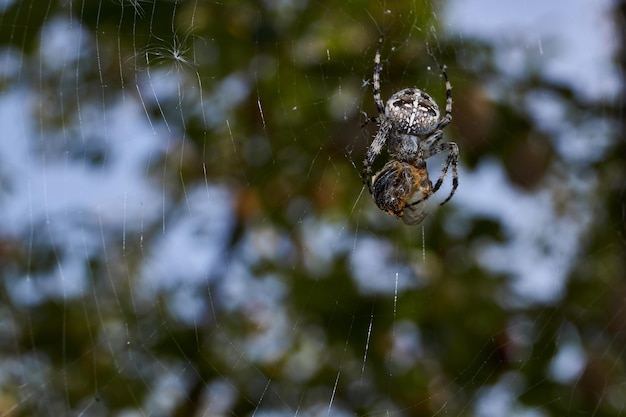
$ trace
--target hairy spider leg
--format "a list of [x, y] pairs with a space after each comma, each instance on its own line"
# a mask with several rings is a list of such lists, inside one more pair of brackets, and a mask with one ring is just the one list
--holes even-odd
[[370, 193], [372, 193], [371, 187], [372, 165], [375, 159], [382, 151], [391, 130], [391, 124], [384, 120], [383, 120], [375, 137], [367, 151], [366, 155], [363, 162], [363, 170], [362, 174], [363, 180], [366, 184]]
[[[366, 184], [370, 193], [372, 193], [371, 185], [372, 165], [377, 155], [380, 154], [392, 127], [387, 123], [382, 123], [376, 136], [368, 149], [366, 156], [363, 163], [364, 165], [362, 176], [363, 180]], [[362, 127], [371, 122], [380, 123], [384, 118], [384, 104], [381, 97], [380, 74], [382, 70], [381, 59], [381, 50], [384, 40], [382, 36], [378, 38], [378, 43], [374, 61], [373, 86], [373, 95], [379, 117], [367, 117]]]
[[448, 202], [455, 193], [458, 186], [458, 171], [457, 167], [458, 163], [459, 153], [458, 145], [453, 142], [448, 142], [438, 143], [442, 136], [442, 132], [438, 132], [430, 137], [436, 136], [429, 147], [420, 151], [425, 159], [437, 154], [444, 152], [448, 152], [448, 156], [438, 179], [433, 188], [433, 193], [437, 191], [441, 186], [446, 175], [452, 165], [452, 189], [449, 195], [440, 205], [443, 205]]
[[381, 50], [384, 39], [381, 35], [378, 40], [377, 50], [374, 61], [373, 88], [373, 93], [374, 99], [377, 109], [379, 116], [382, 116], [384, 113], [384, 104], [381, 97], [380, 74], [382, 70], [381, 59]]

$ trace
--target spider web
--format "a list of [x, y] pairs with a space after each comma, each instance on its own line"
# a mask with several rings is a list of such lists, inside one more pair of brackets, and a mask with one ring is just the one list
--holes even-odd
[[[305, 0], [221, 2], [128, 0], [66, 1], [0, 1], [0, 119], [4, 128], [0, 143], [0, 295], [0, 416], [60, 415], [117, 416], [317, 415], [616, 416], [626, 412], [624, 362], [624, 206], [623, 43], [624, 4], [615, 2], [499, 2], [494, 0], [325, 3]], [[423, 208], [428, 214], [422, 226], [410, 227], [377, 209], [360, 180], [361, 160], [377, 126], [362, 123], [375, 113], [371, 82], [376, 41], [384, 35], [381, 81], [383, 100], [402, 87], [419, 86], [443, 105], [446, 95], [437, 64], [447, 64], [454, 99], [453, 120], [443, 134], [461, 148], [460, 186], [449, 205], [437, 206], [449, 194], [451, 178]], [[431, 178], [437, 178], [446, 155], [427, 159]]]

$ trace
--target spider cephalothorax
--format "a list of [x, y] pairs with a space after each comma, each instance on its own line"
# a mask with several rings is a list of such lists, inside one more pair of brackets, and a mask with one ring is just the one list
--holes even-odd
[[[439, 190], [450, 166], [452, 170], [452, 189], [449, 195], [441, 204], [448, 202], [454, 194], [458, 185], [458, 146], [453, 142], [443, 142], [443, 129], [452, 121], [452, 89], [444, 67], [440, 68], [446, 84], [446, 105], [444, 118], [440, 118], [439, 108], [431, 96], [417, 88], [407, 88], [394, 93], [384, 105], [381, 98], [380, 75], [382, 67], [380, 61], [380, 52], [383, 41], [380, 37], [375, 58], [373, 81], [373, 94], [379, 116], [371, 119], [377, 122], [379, 129], [368, 149], [364, 161], [363, 178], [378, 207], [382, 210], [402, 218], [408, 224], [417, 224], [423, 220], [425, 214], [407, 217], [405, 209], [417, 205]], [[393, 187], [394, 181], [382, 181], [382, 178], [405, 178], [413, 175], [417, 178], [402, 180], [407, 183], [422, 184], [426, 181], [430, 184], [426, 167], [426, 159], [441, 152], [449, 153], [441, 174], [434, 186]], [[390, 160], [383, 169], [372, 178], [372, 164], [386, 145]], [[391, 191], [385, 192], [384, 187], [392, 187]]]

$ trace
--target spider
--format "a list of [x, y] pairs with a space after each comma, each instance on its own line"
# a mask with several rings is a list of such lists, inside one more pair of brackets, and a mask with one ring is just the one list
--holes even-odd
[[[457, 144], [453, 142], [442, 142], [443, 130], [452, 120], [452, 89], [444, 65], [440, 67], [446, 86], [446, 102], [445, 115], [441, 120], [438, 106], [431, 96], [416, 87], [403, 89], [393, 94], [384, 105], [381, 98], [380, 75], [382, 69], [381, 58], [382, 37], [380, 36], [374, 62], [373, 87], [373, 96], [379, 116], [368, 119], [377, 123], [379, 129], [368, 149], [365, 157], [362, 176], [377, 205], [380, 209], [403, 219], [406, 224], [414, 225], [420, 223], [426, 215], [418, 206], [439, 190], [450, 167], [452, 171], [452, 189], [449, 195], [440, 205], [447, 203], [453, 196], [458, 186], [458, 162], [459, 152]], [[449, 153], [441, 173], [435, 185], [431, 185], [426, 166], [426, 159], [443, 152]], [[372, 179], [372, 164], [385, 146], [390, 160]], [[407, 208], [411, 213], [405, 218]]]

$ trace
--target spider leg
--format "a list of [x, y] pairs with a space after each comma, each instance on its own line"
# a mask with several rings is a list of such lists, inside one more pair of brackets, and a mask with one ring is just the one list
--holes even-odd
[[446, 88], [446, 104], [445, 115], [442, 119], [437, 125], [436, 130], [442, 129], [450, 123], [452, 119], [452, 87], [447, 75], [445, 66], [440, 66], [441, 71], [443, 76], [445, 80]]
[[440, 188], [449, 169], [452, 167], [452, 189], [449, 195], [440, 205], [443, 205], [449, 201], [455, 193], [458, 186], [458, 162], [459, 154], [458, 145], [453, 142], [446, 142], [438, 145], [435, 149], [431, 149], [430, 155], [434, 155], [443, 152], [449, 152], [448, 156], [443, 169], [438, 179], [433, 188], [433, 192], [435, 192]]
[[374, 61], [373, 86], [373, 97], [378, 113], [378, 117], [369, 117], [365, 113], [366, 120], [362, 127], [371, 122], [379, 123], [379, 130], [367, 151], [363, 164], [362, 179], [367, 186], [369, 191], [373, 196], [371, 183], [372, 171], [372, 165], [375, 159], [381, 152], [386, 142], [391, 130], [391, 125], [385, 122], [384, 113], [384, 104], [381, 98], [380, 75], [382, 70], [381, 59], [381, 51], [384, 39], [381, 35], [378, 40], [378, 44]]
[[367, 186], [370, 193], [372, 194], [371, 184], [372, 170], [372, 165], [375, 159], [381, 152], [387, 140], [391, 129], [391, 125], [383, 120], [378, 131], [368, 149], [365, 157], [363, 163], [362, 179]]
[[381, 50], [384, 39], [381, 35], [378, 41], [377, 49], [374, 61], [373, 88], [373, 93], [374, 99], [379, 115], [382, 115], [384, 112], [384, 104], [381, 98], [380, 75], [382, 70], [381, 59]]
[[361, 126], [362, 129], [370, 123], [379, 123], [379, 119], [378, 117], [374, 117], [368, 116], [366, 112], [364, 111], [360, 112], [363, 114], [365, 118], [365, 121]]
[[418, 153], [418, 160], [424, 161], [428, 158], [443, 151], [439, 150], [439, 143], [443, 137], [443, 131], [437, 130], [425, 139], [421, 141], [420, 145], [420, 149]]

